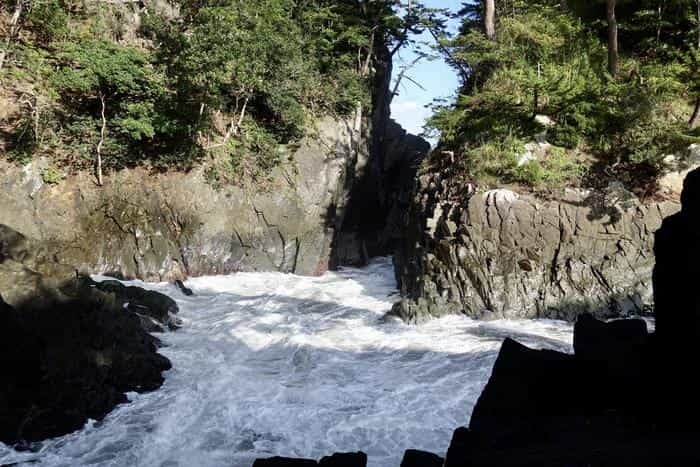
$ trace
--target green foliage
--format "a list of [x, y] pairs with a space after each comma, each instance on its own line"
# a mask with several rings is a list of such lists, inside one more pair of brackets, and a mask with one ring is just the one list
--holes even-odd
[[66, 38], [69, 34], [69, 16], [68, 9], [63, 0], [43, 0], [32, 4], [27, 14], [26, 21], [27, 25], [36, 35], [38, 42], [48, 43], [54, 40], [60, 40]]
[[44, 183], [49, 184], [58, 184], [62, 178], [60, 172], [53, 167], [46, 167], [41, 172], [41, 177]]
[[[96, 4], [82, 1], [43, 0], [22, 11], [21, 31], [12, 42], [10, 58], [0, 76], [12, 89], [30, 88], [30, 96], [42, 98], [41, 134], [48, 138], [39, 142], [27, 109], [13, 118], [11, 131], [3, 135], [13, 156], [24, 161], [39, 153], [54, 157], [57, 163], [80, 169], [89, 167], [99, 144], [107, 170], [141, 164], [163, 168], [186, 167], [211, 155], [218, 161], [226, 160], [216, 179], [229, 180], [263, 177], [284, 160], [277, 149], [304, 136], [310, 120], [326, 114], [349, 116], [359, 107], [371, 106], [372, 64], [383, 49], [402, 45], [423, 21], [429, 11], [415, 1], [410, 14], [396, 15], [397, 0], [381, 0], [366, 2], [323, 0], [180, 0], [173, 2], [149, 2], [145, 11], [137, 4], [116, 2]], [[10, 14], [16, 2], [7, 0], [0, 4]]]
[[462, 170], [466, 170], [474, 177], [486, 184], [514, 183], [521, 184], [537, 188], [560, 186], [574, 179], [580, 178], [584, 173], [584, 167], [578, 157], [560, 148], [553, 147], [538, 154], [536, 158], [523, 164], [519, 164], [521, 157], [527, 153], [526, 142], [514, 136], [507, 137], [482, 144], [465, 152], [457, 162]]
[[[105, 153], [108, 165], [118, 167], [133, 164], [147, 147], [143, 145], [154, 138], [159, 130], [159, 114], [154, 110], [165, 94], [162, 74], [150, 64], [146, 53], [138, 49], [99, 40], [87, 40], [78, 42], [58, 44], [59, 50], [58, 59], [61, 67], [52, 80], [52, 85], [61, 96], [66, 107], [70, 112], [66, 117], [68, 129], [72, 127], [71, 120], [82, 126], [87, 120], [90, 132], [72, 130], [74, 143], [98, 144], [94, 135], [97, 122], [104, 116], [109, 138]], [[92, 139], [86, 139], [87, 133]]]
[[[570, 10], [562, 8], [559, 0], [514, 1], [498, 2], [497, 40], [487, 40], [481, 29], [481, 5], [468, 5], [463, 12], [465, 16], [461, 33], [447, 45], [457, 66], [471, 70], [455, 105], [439, 108], [430, 122], [433, 130], [441, 134], [443, 147], [462, 155], [465, 171], [492, 184], [516, 182], [534, 186], [549, 186], [578, 180], [587, 169], [577, 158], [580, 150], [594, 155], [597, 160], [589, 170], [635, 182], [633, 172], [658, 173], [665, 155], [680, 150], [689, 139], [687, 102], [700, 94], [698, 84], [697, 31], [688, 2], [670, 1], [660, 10], [654, 1], [618, 2], [622, 30], [631, 34], [636, 42], [623, 44], [626, 55], [622, 57], [617, 80], [608, 75], [603, 3], [569, 1]], [[564, 149], [551, 152], [546, 158], [514, 168], [515, 142], [533, 141], [545, 129], [547, 140]], [[536, 115], [545, 115], [555, 123], [551, 128], [542, 128], [535, 120]]]

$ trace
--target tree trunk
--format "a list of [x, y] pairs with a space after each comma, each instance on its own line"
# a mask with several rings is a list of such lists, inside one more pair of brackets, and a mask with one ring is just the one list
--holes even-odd
[[14, 12], [11, 18], [8, 33], [2, 51], [0, 51], [0, 72], [2, 69], [5, 61], [12, 41], [14, 37], [17, 32], [19, 21], [22, 12], [23, 4], [23, 0], [17, 0], [16, 3]]
[[618, 69], [618, 52], [619, 48], [618, 43], [618, 28], [615, 11], [616, 9], [616, 0], [606, 0], [606, 12], [608, 27], [608, 71], [613, 77], [617, 75]]
[[496, 16], [495, 0], [484, 0], [485, 13], [484, 14], [484, 30], [486, 37], [490, 40], [495, 40], [496, 34], [495, 20]]
[[697, 11], [698, 29], [698, 47], [700, 50], [700, 0], [696, 0], [697, 6]]
[[247, 107], [249, 103], [250, 96], [246, 95], [242, 107], [239, 112], [238, 105], [238, 97], [237, 100], [235, 112], [238, 112], [238, 117], [232, 117], [227, 131], [222, 141], [216, 144], [207, 144], [204, 149], [207, 150], [211, 150], [225, 146], [229, 141], [231, 137], [240, 133], [240, 129], [243, 123], [246, 113]]
[[[424, 57], [423, 55], [419, 55], [409, 64], [404, 66], [398, 75], [396, 79], [392, 90], [388, 98], [393, 101], [394, 97], [398, 96], [400, 85], [404, 78], [411, 79], [406, 76], [409, 71], [421, 61]], [[416, 84], [423, 89], [421, 85], [412, 81]]]
[[105, 96], [100, 92], [101, 112], [101, 122], [102, 122], [100, 134], [100, 140], [97, 146], [96, 162], [96, 166], [95, 171], [96, 172], [97, 184], [102, 187], [103, 183], [102, 158], [101, 150], [104, 144], [106, 132], [106, 124], [105, 109], [106, 111]]
[[375, 26], [372, 30], [367, 55], [361, 69], [360, 73], [362, 77], [368, 77], [370, 73], [370, 68], [374, 54], [376, 31], [377, 27]]
[[699, 95], [696, 99], [693, 113], [689, 123], [691, 129], [696, 129], [700, 124], [700, 97]]

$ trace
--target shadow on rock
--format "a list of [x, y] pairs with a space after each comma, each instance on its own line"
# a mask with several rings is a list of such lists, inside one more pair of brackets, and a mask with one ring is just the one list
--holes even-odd
[[117, 283], [96, 283], [85, 277], [77, 277], [52, 290], [37, 289], [33, 297], [14, 302], [12, 307], [0, 298], [0, 364], [3, 374], [0, 384], [0, 441], [9, 444], [25, 441], [36, 441], [66, 434], [81, 428], [88, 419], [100, 420], [116, 406], [127, 401], [126, 392], [141, 392], [155, 390], [163, 384], [162, 372], [171, 368], [169, 360], [156, 352], [161, 342], [147, 332], [169, 326], [178, 307], [168, 297]]
[[682, 199], [683, 207], [680, 213], [666, 218], [656, 236], [654, 282], [656, 309], [656, 334], [649, 334], [643, 320], [598, 321], [588, 314], [579, 318], [574, 331], [574, 355], [544, 350], [533, 350], [509, 339], [504, 342], [489, 381], [474, 409], [469, 427], [455, 430], [444, 467], [534, 465], [541, 466], [700, 465], [700, 452], [696, 449], [700, 433], [697, 423], [700, 407], [697, 397], [700, 387], [690, 369], [698, 354], [697, 345], [700, 335], [700, 298], [695, 271], [700, 261], [700, 169], [686, 177]]

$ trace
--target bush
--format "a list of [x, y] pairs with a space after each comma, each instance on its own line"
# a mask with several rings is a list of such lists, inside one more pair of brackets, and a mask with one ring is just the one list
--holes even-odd
[[[496, 40], [487, 40], [481, 28], [480, 9], [467, 7], [462, 32], [449, 45], [452, 61], [468, 71], [468, 77], [454, 105], [440, 108], [429, 122], [430, 130], [441, 135], [441, 147], [463, 155], [462, 171], [489, 184], [516, 182], [532, 186], [561, 184], [579, 178], [588, 165], [572, 155], [574, 150], [584, 151], [597, 160], [589, 162], [598, 173], [588, 179], [594, 180], [607, 177], [649, 184], [649, 177], [640, 180], [622, 173], [636, 170], [658, 174], [664, 156], [682, 150], [692, 137], [688, 124], [687, 102], [697, 96], [697, 68], [693, 53], [684, 50], [690, 38], [694, 47], [698, 32], [686, 20], [674, 34], [640, 24], [633, 26], [634, 35], [653, 34], [648, 41], [625, 45], [636, 52], [621, 57], [618, 76], [614, 78], [607, 73], [606, 44], [599, 38], [596, 21], [587, 22], [553, 0], [514, 1], [506, 8], [500, 8]], [[547, 115], [557, 124], [546, 132], [550, 142], [570, 151], [556, 151], [539, 160], [514, 168], [514, 161], [523, 142], [533, 141], [542, 130], [533, 120], [537, 114]], [[627, 3], [622, 11], [645, 11], [655, 18], [660, 14], [649, 0]], [[686, 14], [676, 8], [660, 13], [669, 16]]]
[[61, 174], [55, 168], [51, 167], [46, 167], [41, 172], [41, 176], [44, 183], [49, 184], [58, 184], [62, 178]]

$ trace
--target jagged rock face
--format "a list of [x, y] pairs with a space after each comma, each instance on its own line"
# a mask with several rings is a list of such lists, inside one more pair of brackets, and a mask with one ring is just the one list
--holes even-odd
[[397, 123], [387, 117], [385, 121], [376, 121], [373, 130], [374, 140], [370, 157], [359, 165], [351, 191], [350, 200], [342, 228], [337, 238], [334, 261], [335, 265], [361, 266], [366, 264], [368, 258], [389, 255], [394, 252], [403, 234], [406, 213], [410, 206], [412, 194], [415, 190], [416, 173], [418, 168], [430, 149], [430, 144], [422, 138], [408, 133]]
[[125, 170], [113, 174], [102, 187], [95, 187], [88, 174], [80, 174], [55, 185], [44, 184], [41, 179], [41, 161], [24, 168], [3, 164], [0, 180], [0, 222], [19, 232], [47, 251], [55, 262], [87, 271], [148, 280], [173, 280], [189, 276], [265, 270], [313, 274], [322, 273], [327, 267], [333, 237], [342, 220], [351, 179], [358, 157], [369, 150], [360, 122], [326, 119], [318, 123], [314, 134], [302, 140], [293, 156], [294, 163], [275, 170], [269, 187], [264, 190], [236, 187], [214, 188], [206, 181], [202, 167], [187, 173], [154, 174], [141, 169]]
[[135, 296], [134, 290], [101, 291], [89, 278], [75, 278], [50, 291], [36, 291], [36, 295], [26, 297], [11, 307], [0, 298], [0, 362], [4, 373], [0, 383], [0, 441], [10, 444], [21, 440], [34, 441], [62, 435], [81, 428], [88, 419], [100, 420], [116, 406], [127, 401], [126, 392], [143, 392], [157, 389], [165, 381], [161, 373], [171, 368], [170, 360], [157, 353], [158, 339], [149, 334], [150, 326], [145, 326], [142, 317], [146, 313], [159, 318], [158, 325], [164, 327], [178, 308], [169, 298], [153, 292], [139, 290], [137, 304], [142, 305], [137, 314], [123, 304]]
[[411, 323], [450, 313], [464, 313], [475, 318], [548, 318], [572, 320], [584, 311], [607, 318], [641, 312], [652, 303], [651, 276], [654, 263], [653, 234], [660, 226], [663, 218], [677, 211], [680, 205], [671, 201], [644, 204], [616, 185], [599, 194], [568, 190], [558, 199], [547, 200], [506, 190], [474, 194], [467, 183], [456, 183], [445, 170], [421, 176], [418, 191], [410, 211], [405, 240], [395, 257], [397, 277], [405, 299], [395, 305], [393, 312]]

